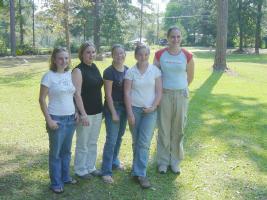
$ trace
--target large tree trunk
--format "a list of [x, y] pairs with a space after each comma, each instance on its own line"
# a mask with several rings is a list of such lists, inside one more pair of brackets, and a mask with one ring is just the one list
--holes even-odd
[[238, 3], [238, 17], [239, 33], [239, 52], [243, 52], [243, 41], [244, 35], [243, 28], [242, 13], [242, 0], [239, 0]]
[[259, 0], [255, 2], [257, 2], [257, 10], [256, 23], [255, 40], [255, 54], [259, 54], [259, 49], [261, 45], [261, 25], [262, 17], [263, 13], [262, 15], [262, 10], [263, 0]]
[[24, 36], [23, 23], [22, 8], [22, 4], [21, 0], [19, 0], [19, 17], [20, 31], [20, 45], [23, 45], [24, 43]]
[[15, 28], [15, 11], [14, 0], [10, 0], [10, 34], [11, 50], [11, 54], [12, 56], [16, 56], [16, 43]]
[[69, 15], [68, 13], [69, 11], [69, 4], [68, 0], [64, 0], [64, 11], [65, 15], [64, 22], [65, 34], [66, 40], [66, 44], [69, 54], [71, 54], [70, 43], [69, 25], [69, 17], [68, 19]]
[[216, 47], [216, 51], [215, 58], [214, 62], [213, 69], [217, 71], [225, 71], [223, 70], [227, 69], [226, 60], [227, 40], [227, 36], [228, 16], [228, 0], [217, 0], [217, 7], [218, 11], [217, 20], [217, 28]]
[[100, 48], [100, 6], [101, 0], [94, 0], [95, 3], [94, 8], [94, 43], [96, 47], [97, 52], [99, 52]]

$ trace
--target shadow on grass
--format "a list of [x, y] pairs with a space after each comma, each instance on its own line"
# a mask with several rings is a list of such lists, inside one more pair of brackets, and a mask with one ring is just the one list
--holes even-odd
[[[221, 73], [212, 73], [211, 75], [200, 88], [196, 90], [190, 102], [189, 115], [189, 119], [185, 142], [198, 138], [198, 142], [200, 143], [210, 136], [217, 137], [219, 140], [228, 145], [232, 157], [234, 156], [238, 158], [240, 151], [246, 152], [246, 156], [256, 163], [259, 169], [267, 173], [267, 157], [263, 152], [267, 147], [265, 134], [267, 130], [267, 104], [259, 103], [256, 98], [234, 96], [226, 94], [221, 95], [215, 94], [217, 95], [212, 94], [212, 90], [222, 75]], [[202, 150], [196, 146], [195, 148], [188, 148], [189, 152], [189, 156], [197, 156]], [[199, 132], [203, 126], [208, 127], [209, 131], [204, 133]]]
[[[238, 62], [253, 63], [266, 64], [267, 62], [267, 58], [266, 54], [257, 55], [253, 54], [252, 55], [240, 54], [230, 54], [228, 55], [227, 56], [227, 62]], [[212, 59], [213, 61], [215, 53], [214, 52], [204, 51], [195, 51], [194, 54], [197, 58], [206, 59]]]
[[31, 64], [43, 62], [48, 63], [49, 56], [47, 55], [44, 55], [40, 56], [24, 56], [18, 57], [12, 58], [14, 57], [2, 58], [0, 60], [0, 68], [6, 68], [23, 67], [21, 66], [27, 67], [31, 65]]
[[11, 86], [12, 87], [23, 87], [29, 84], [23, 81], [27, 81], [33, 78], [35, 76], [44, 73], [46, 69], [37, 68], [33, 68], [30, 72], [28, 70], [21, 72], [17, 72], [6, 75], [2, 75], [0, 78], [0, 85], [5, 85], [5, 87]]
[[[205, 146], [205, 143], [214, 139], [222, 145], [226, 146], [226, 149], [220, 151], [218, 157], [224, 157], [227, 165], [233, 160], [237, 163], [236, 167], [243, 167], [239, 170], [243, 173], [251, 173], [246, 168], [250, 166], [243, 166], [242, 159], [247, 158], [257, 166], [258, 170], [263, 173], [267, 173], [267, 153], [266, 155], [267, 143], [266, 135], [267, 129], [267, 104], [261, 103], [255, 98], [251, 97], [244, 97], [226, 94], [213, 94], [212, 91], [214, 87], [222, 75], [222, 73], [212, 73], [200, 88], [195, 91], [190, 102], [188, 127], [186, 129], [185, 147], [187, 154], [186, 156], [192, 160], [197, 157], [203, 155], [208, 156], [207, 151], [212, 152], [215, 147], [211, 146]], [[266, 185], [253, 186], [253, 190], [249, 192], [243, 192], [246, 188], [244, 185], [244, 181], [234, 179], [230, 182], [231, 190], [236, 190], [242, 192], [242, 199], [263, 198], [267, 193]], [[249, 178], [253, 179], [252, 174], [248, 174]], [[253, 184], [247, 181], [247, 185]], [[244, 180], [246, 180], [246, 175], [244, 175]]]

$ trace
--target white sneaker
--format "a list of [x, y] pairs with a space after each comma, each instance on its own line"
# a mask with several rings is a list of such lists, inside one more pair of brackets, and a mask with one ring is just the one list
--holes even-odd
[[167, 166], [165, 165], [159, 165], [158, 168], [158, 172], [161, 174], [166, 174], [167, 172]]
[[181, 173], [181, 169], [179, 165], [175, 165], [177, 166], [171, 166], [171, 171], [176, 174], [180, 175]]

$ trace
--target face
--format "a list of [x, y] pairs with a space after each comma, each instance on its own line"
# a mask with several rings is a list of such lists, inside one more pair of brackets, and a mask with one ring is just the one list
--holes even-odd
[[56, 54], [55, 61], [54, 61], [57, 67], [57, 71], [61, 71], [65, 69], [68, 66], [69, 62], [69, 55], [68, 53], [63, 51], [64, 52], [60, 52]]
[[83, 62], [87, 64], [91, 64], [94, 60], [96, 55], [96, 51], [94, 47], [90, 46], [88, 46], [84, 51], [82, 55], [83, 59]]
[[179, 30], [175, 29], [173, 29], [170, 33], [168, 37], [168, 42], [170, 46], [180, 46], [182, 37], [181, 36], [181, 32]]
[[141, 63], [148, 62], [149, 56], [149, 51], [145, 48], [143, 48], [139, 50], [135, 56], [136, 60], [139, 62], [137, 63]]
[[116, 48], [113, 53], [112, 57], [114, 62], [118, 64], [123, 64], [125, 59], [126, 53], [125, 55], [125, 51], [121, 48]]

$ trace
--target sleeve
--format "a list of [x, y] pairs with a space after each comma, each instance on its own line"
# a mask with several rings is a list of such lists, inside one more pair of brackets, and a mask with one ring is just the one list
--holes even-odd
[[44, 75], [41, 80], [41, 85], [43, 85], [49, 88], [51, 86], [50, 75], [49, 77], [49, 72], [45, 74]]
[[161, 76], [162, 74], [160, 70], [157, 66], [154, 65], [154, 69], [155, 73], [153, 74], [155, 74], [155, 78], [157, 78]]
[[104, 70], [103, 77], [104, 80], [108, 80], [113, 81], [113, 74], [111, 69], [110, 68], [106, 68], [108, 69]]
[[193, 54], [185, 49], [182, 49], [182, 50], [186, 57], [187, 61], [187, 63], [189, 63], [193, 56]]
[[124, 78], [124, 79], [133, 80], [133, 76], [132, 69], [128, 69]]
[[160, 58], [161, 56], [164, 52], [165, 50], [166, 52], [167, 48], [163, 48], [165, 49], [162, 49], [156, 52], [154, 58], [159, 62], [160, 62]]

